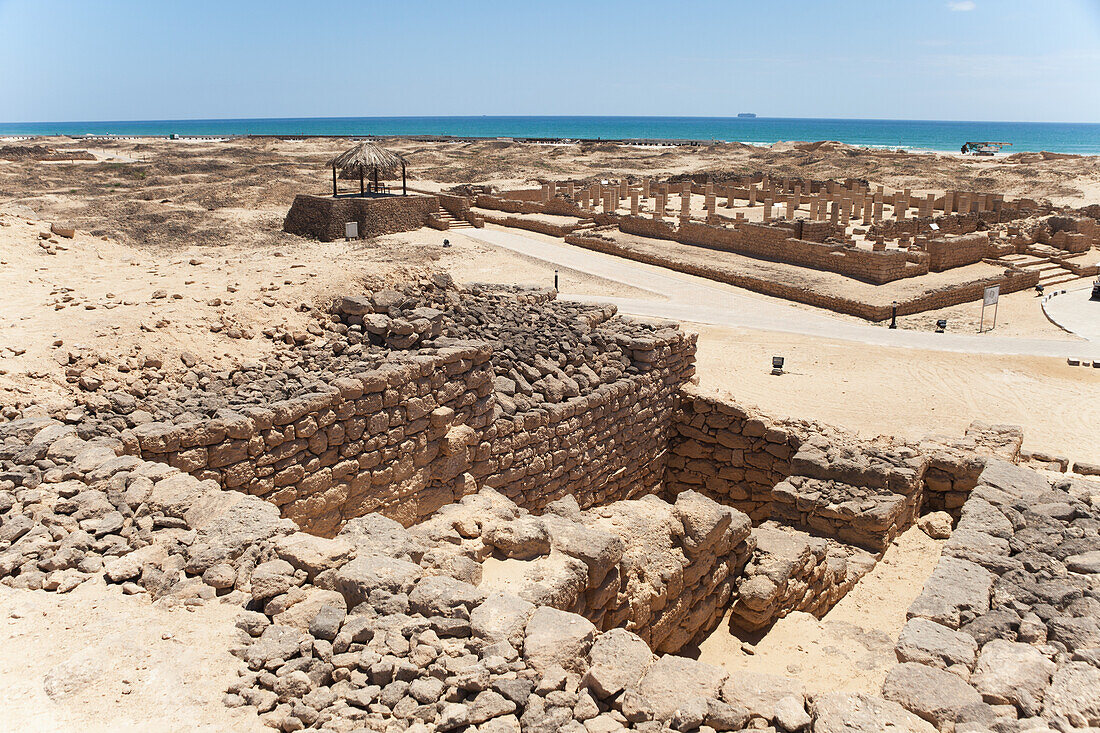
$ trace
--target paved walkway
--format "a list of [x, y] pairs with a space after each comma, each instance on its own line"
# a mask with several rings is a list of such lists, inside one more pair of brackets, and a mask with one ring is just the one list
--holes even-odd
[[462, 235], [560, 266], [653, 292], [666, 300], [561, 294], [562, 299], [615, 303], [623, 313], [720, 326], [758, 329], [853, 341], [875, 345], [969, 353], [1012, 354], [1058, 357], [1100, 358], [1100, 340], [1082, 342], [1000, 337], [990, 334], [942, 334], [887, 328], [833, 317], [771, 300], [747, 296], [716, 286], [705, 279], [650, 266], [559, 242], [548, 241], [498, 229], [462, 229]]
[[1100, 302], [1090, 300], [1092, 288], [1091, 282], [1084, 286], [1044, 299], [1042, 306], [1049, 319], [1068, 331], [1093, 342], [1100, 342]]

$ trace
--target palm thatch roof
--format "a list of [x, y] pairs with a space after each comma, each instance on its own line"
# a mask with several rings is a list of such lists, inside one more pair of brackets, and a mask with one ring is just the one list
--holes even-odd
[[331, 160], [330, 165], [334, 166], [346, 174], [351, 173], [358, 175], [360, 171], [376, 172], [379, 177], [393, 177], [400, 173], [404, 161], [403, 157], [395, 153], [370, 142], [361, 142]]

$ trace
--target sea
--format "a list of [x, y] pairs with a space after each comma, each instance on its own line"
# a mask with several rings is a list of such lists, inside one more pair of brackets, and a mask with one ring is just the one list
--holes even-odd
[[1011, 142], [1002, 152], [1041, 151], [1100, 155], [1100, 124], [859, 119], [707, 117], [551, 116], [439, 116], [435, 117], [361, 117], [115, 121], [0, 123], [0, 137], [67, 135], [168, 136], [207, 136], [222, 137], [242, 135], [312, 136], [452, 136], [466, 138], [625, 139], [722, 141], [766, 145], [782, 141], [808, 141], [831, 140], [858, 146], [915, 151], [955, 152], [966, 142]]

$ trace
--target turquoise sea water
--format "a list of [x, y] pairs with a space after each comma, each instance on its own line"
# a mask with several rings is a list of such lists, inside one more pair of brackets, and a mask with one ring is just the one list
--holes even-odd
[[538, 116], [484, 117], [384, 117], [243, 119], [0, 123], [0, 137], [16, 135], [106, 135], [207, 135], [220, 136], [254, 134], [275, 135], [446, 135], [469, 137], [594, 138], [626, 139], [633, 138], [716, 140], [766, 144], [782, 141], [834, 140], [853, 145], [921, 150], [956, 151], [966, 141], [997, 141], [1014, 143], [1005, 152], [1046, 151], [1100, 155], [1100, 124], [772, 118]]

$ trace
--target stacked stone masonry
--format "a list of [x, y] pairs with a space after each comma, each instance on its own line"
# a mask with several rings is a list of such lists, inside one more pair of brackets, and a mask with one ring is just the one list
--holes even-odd
[[[976, 424], [960, 439], [931, 438], [916, 444], [861, 439], [815, 423], [776, 423], [688, 385], [695, 342], [667, 324], [643, 324], [615, 318], [612, 310], [556, 303], [548, 292], [457, 289], [443, 279], [341, 299], [317, 342], [291, 346], [277, 375], [255, 367], [162, 390], [137, 405], [116, 394], [88, 407], [96, 413], [71, 425], [40, 415], [0, 424], [0, 579], [10, 587], [66, 592], [88, 581], [118, 584], [124, 592], [184, 605], [219, 602], [242, 608], [232, 651], [243, 664], [223, 703], [253, 707], [267, 725], [280, 730], [542, 731], [743, 729], [969, 731], [1067, 730], [1100, 726], [1100, 586], [1100, 484], [1069, 475], [1055, 481], [1022, 466], [1019, 430]], [[673, 654], [700, 642], [729, 612], [732, 624], [752, 632], [795, 610], [822, 615], [872, 567], [888, 540], [929, 507], [954, 509], [958, 520], [935, 571], [912, 606], [881, 696], [835, 692], [808, 696], [798, 682], [778, 676], [727, 671]], [[284, 505], [229, 486], [249, 468], [266, 468], [280, 445], [299, 442], [290, 453], [306, 471]], [[358, 480], [323, 463], [332, 450], [379, 454], [367, 500], [308, 503], [328, 490], [310, 488], [315, 476], [340, 476], [327, 489]], [[492, 461], [505, 455], [526, 467], [516, 475]], [[186, 462], [201, 445], [205, 466]], [[282, 442], [269, 448], [266, 431], [280, 432]], [[529, 442], [494, 445], [522, 433]], [[394, 424], [368, 426], [380, 414]]]

